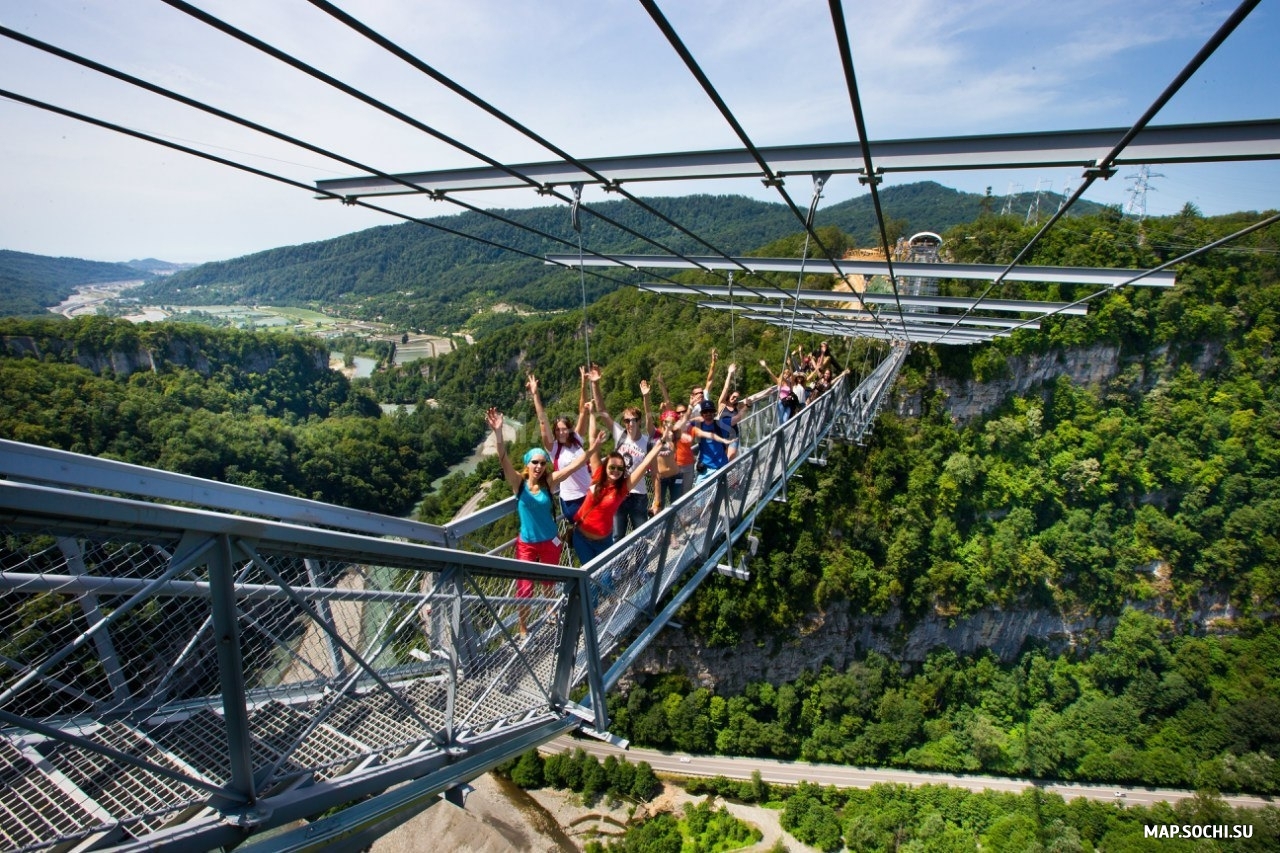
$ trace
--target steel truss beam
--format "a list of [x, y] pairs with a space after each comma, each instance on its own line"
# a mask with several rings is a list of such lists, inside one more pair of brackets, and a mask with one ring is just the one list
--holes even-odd
[[814, 320], [797, 320], [793, 322], [769, 315], [752, 316], [748, 315], [750, 319], [754, 319], [784, 328], [793, 327], [798, 330], [827, 335], [851, 337], [864, 337], [895, 341], [909, 341], [913, 343], [962, 344], [983, 343], [998, 337], [1007, 337], [1010, 332], [998, 331], [983, 332], [957, 329], [946, 330], [933, 326], [905, 325], [889, 321], [883, 329], [872, 324], [854, 323], [821, 322]]
[[[1090, 168], [1105, 155], [1128, 133], [1128, 128], [1097, 129], [893, 140], [870, 142], [870, 158], [881, 172], [925, 172], [962, 170], [1064, 167]], [[1280, 159], [1280, 118], [1254, 121], [1151, 126], [1142, 131], [1114, 162], [1115, 166]], [[544, 190], [567, 184], [600, 184], [592, 175], [561, 160], [510, 166], [511, 172], [491, 167], [412, 172], [393, 176], [394, 181], [372, 176], [317, 180], [317, 192], [352, 198], [413, 193], [404, 183], [412, 184], [429, 194], [528, 187], [512, 172], [539, 182]], [[628, 182], [767, 177], [749, 151], [744, 148], [597, 158], [580, 161], [606, 180], [606, 190]], [[757, 148], [776, 176], [863, 173], [863, 152], [857, 143], [824, 144]]]
[[790, 306], [755, 303], [707, 302], [698, 302], [698, 307], [749, 313], [753, 319], [781, 320], [777, 315], [790, 315], [794, 313], [799, 319], [824, 318], [831, 320], [843, 320], [873, 322], [877, 319], [890, 324], [899, 320], [937, 326], [948, 326], [952, 325], [1000, 328], [1016, 328], [1039, 329], [1039, 321], [1026, 321], [971, 315], [928, 313], [905, 313], [826, 308], [821, 310], [800, 306], [794, 308]]
[[[778, 258], [693, 256], [681, 257], [628, 254], [581, 258], [577, 255], [548, 254], [547, 261], [564, 266], [621, 267], [680, 270], [739, 270], [744, 268], [756, 273], [770, 272], [797, 275], [801, 273], [843, 275], [886, 276], [890, 274], [889, 265], [882, 261], [845, 260], [833, 261], [823, 258]], [[1139, 285], [1171, 288], [1176, 282], [1175, 274], [1168, 270], [1157, 272], [1137, 269], [1087, 268], [1047, 266], [1017, 266], [1005, 274], [1008, 265], [943, 263], [895, 262], [892, 271], [898, 278], [957, 279], [990, 282], [997, 280], [1043, 283], [1083, 284], [1099, 288], [1118, 285]], [[743, 288], [748, 294], [759, 288]]]
[[[876, 293], [857, 294], [850, 292], [802, 290], [797, 293], [774, 288], [755, 288], [745, 293], [741, 288], [732, 293], [724, 286], [640, 284], [639, 289], [658, 294], [688, 296], [692, 294], [720, 299], [728, 299], [731, 295], [735, 301], [762, 299], [790, 304], [797, 296], [800, 302], [844, 303], [914, 307], [971, 310], [977, 300], [971, 297], [917, 296]], [[1088, 313], [1084, 304], [987, 298], [979, 303], [984, 311], [1040, 314], [1051, 312], [1057, 314], [1082, 316]], [[756, 301], [742, 301], [747, 308], [755, 308], [763, 303]]]

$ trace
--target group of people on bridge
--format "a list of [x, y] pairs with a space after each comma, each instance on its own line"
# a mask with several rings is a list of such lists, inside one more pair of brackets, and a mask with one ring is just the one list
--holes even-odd
[[[487, 410], [486, 421], [493, 433], [504, 477], [517, 500], [519, 532], [514, 546], [517, 560], [559, 565], [563, 550], [559, 517], [572, 525], [569, 535], [574, 555], [583, 566], [735, 458], [740, 446], [739, 423], [749, 414], [751, 401], [734, 388], [738, 365], [729, 364], [719, 397], [714, 402], [707, 394], [716, 372], [717, 354], [713, 348], [705, 383], [692, 389], [686, 401], [673, 403], [660, 375], [654, 377], [662, 396], [658, 424], [653, 424], [650, 382], [639, 381], [641, 405], [623, 408], [620, 423], [606, 410], [600, 388], [600, 366], [581, 367], [578, 415], [548, 418], [534, 374], [527, 375], [526, 387], [533, 401], [543, 443], [525, 452], [520, 470], [510, 459], [503, 436], [504, 416], [495, 406]], [[779, 424], [832, 385], [836, 365], [826, 342], [810, 355], [798, 350], [777, 376], [762, 361], [777, 387]], [[534, 581], [517, 579], [516, 598], [531, 598]], [[520, 633], [525, 634], [525, 617], [521, 612]], [[601, 451], [611, 439], [612, 449], [602, 456]]]

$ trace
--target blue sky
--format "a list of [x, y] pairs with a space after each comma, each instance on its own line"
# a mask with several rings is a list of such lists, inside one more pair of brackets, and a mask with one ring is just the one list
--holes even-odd
[[[1220, 0], [902, 0], [880, 3], [846, 1], [844, 7], [869, 137], [881, 139], [1130, 126], [1236, 7]], [[739, 147], [739, 141], [635, 0], [435, 0], [341, 0], [342, 7], [577, 157]], [[0, 249], [116, 261], [149, 256], [197, 263], [328, 238], [398, 220], [312, 198], [309, 194], [0, 98], [0, 153], [9, 203], [0, 212]], [[478, 165], [473, 159], [318, 83], [154, 0], [0, 0], [0, 24], [390, 172]], [[826, 3], [815, 0], [666, 0], [663, 10], [757, 146], [852, 141], [856, 133]], [[548, 154], [301, 0], [196, 0], [196, 5], [506, 163], [551, 159]], [[0, 40], [1, 87], [309, 183], [353, 174], [350, 168], [213, 119], [4, 38]], [[1155, 120], [1155, 124], [1280, 118], [1280, 1], [1265, 0]], [[1151, 214], [1173, 213], [1190, 201], [1207, 214], [1280, 208], [1280, 163], [1156, 166], [1146, 204]], [[1080, 181], [1077, 169], [891, 176], [885, 185], [928, 178], [971, 192], [1074, 188]], [[755, 181], [632, 186], [641, 195], [717, 192], [780, 200]], [[1126, 168], [1085, 198], [1125, 205], [1136, 169]], [[466, 196], [485, 208], [547, 204], [530, 190]], [[454, 213], [450, 205], [413, 197], [386, 204], [414, 216]], [[853, 177], [836, 177], [828, 184], [824, 205], [866, 192]], [[804, 205], [808, 186], [792, 188]], [[606, 197], [589, 187], [587, 202]]]

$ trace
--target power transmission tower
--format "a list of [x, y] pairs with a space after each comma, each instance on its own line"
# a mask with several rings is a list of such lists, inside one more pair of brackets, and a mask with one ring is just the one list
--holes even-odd
[[[1025, 224], [1039, 223], [1040, 213], [1041, 187], [1042, 180], [1038, 178], [1033, 201], [1029, 204], [1025, 222]], [[1051, 192], [1052, 182], [1050, 180], [1047, 191]]]
[[1154, 189], [1151, 184], [1151, 179], [1165, 177], [1162, 173], [1151, 172], [1149, 165], [1142, 165], [1137, 173], [1128, 175], [1125, 181], [1132, 181], [1133, 185], [1129, 191], [1129, 199], [1125, 209], [1125, 214], [1131, 216], [1136, 214], [1139, 222], [1144, 221], [1148, 214], [1147, 205], [1147, 192]]
[[1022, 190], [1022, 185], [1010, 182], [1007, 189], [1004, 204], [999, 215], [1004, 216], [1012, 215], [1014, 202], [1017, 195], [1021, 194]]
[[1074, 191], [1074, 184], [1069, 180], [1066, 184], [1062, 193], [1057, 211], [1061, 211]]

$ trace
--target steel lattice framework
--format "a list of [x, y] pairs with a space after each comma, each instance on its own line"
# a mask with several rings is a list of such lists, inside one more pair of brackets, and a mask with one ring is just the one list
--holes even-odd
[[[763, 393], [742, 429], [743, 453], [608, 552], [581, 568], [524, 563], [511, 558], [513, 540], [495, 535], [494, 524], [515, 512], [513, 498], [441, 527], [7, 441], [0, 446], [0, 618], [14, 632], [0, 665], [0, 838], [9, 850], [84, 848], [191, 850], [238, 844], [250, 835], [374, 795], [355, 810], [261, 842], [264, 849], [294, 849], [352, 840], [359, 827], [379, 825], [513, 756], [576, 727], [606, 731], [605, 695], [709, 573], [730, 559], [733, 542], [829, 436], [857, 442], [870, 428], [908, 352], [899, 346], [858, 384], [847, 377], [781, 426], [773, 394]], [[539, 580], [533, 598], [515, 597], [517, 577]], [[516, 634], [518, 609], [526, 611], [528, 637]]]
[[[1085, 270], [1028, 266], [1024, 261], [1039, 240], [1093, 184], [1123, 166], [1280, 158], [1280, 119], [1157, 126], [1155, 115], [1258, 3], [1244, 1], [1140, 118], [1127, 128], [874, 141], [867, 132], [841, 2], [828, 3], [856, 133], [850, 143], [758, 148], [653, 0], [639, 1], [742, 145], [728, 149], [578, 160], [326, 0], [310, 3], [550, 152], [553, 160], [508, 165], [186, 2], [163, 3], [485, 164], [476, 168], [392, 173], [1, 27], [0, 34], [93, 71], [347, 165], [358, 177], [304, 183], [5, 89], [0, 96], [261, 177], [528, 256], [530, 252], [372, 205], [371, 197], [414, 193], [480, 212], [510, 227], [525, 227], [457, 198], [463, 192], [524, 187], [600, 217], [581, 202], [581, 187], [595, 184], [632, 201], [714, 254], [687, 255], [608, 219], [660, 254], [611, 256], [590, 249], [545, 257], [561, 267], [700, 270], [721, 284], [644, 283], [646, 289], [793, 329], [886, 340], [884, 360], [864, 377], [848, 377], [780, 427], [767, 394], [743, 432], [744, 451], [734, 462], [592, 563], [578, 569], [515, 562], [492, 525], [513, 511], [510, 500], [441, 528], [0, 441], [0, 611], [8, 636], [0, 666], [0, 835], [9, 849], [188, 849], [241, 844], [246, 849], [353, 849], [413, 808], [502, 761], [573, 727], [606, 730], [605, 694], [793, 474], [831, 435], [857, 442], [870, 428], [913, 342], [972, 344], [1038, 326], [1044, 317], [1083, 315], [1091, 298], [1125, 286], [1172, 286], [1175, 264], [1277, 220], [1275, 215], [1152, 270]], [[894, 257], [877, 188], [885, 173], [1066, 166], [1081, 168], [1082, 185], [1007, 266], [905, 263]], [[762, 181], [777, 191], [814, 248], [801, 260], [733, 257], [631, 194], [629, 185], [706, 179]], [[857, 175], [874, 201], [883, 262], [850, 261], [832, 255], [813, 226], [823, 187], [832, 175]], [[1017, 281], [1085, 287], [1079, 299], [1047, 303], [1008, 292]], [[249, 836], [364, 799], [344, 812], [260, 841]], [[512, 593], [519, 576], [541, 580], [540, 594], [522, 605]], [[799, 177], [813, 182], [807, 213], [788, 193]], [[514, 635], [518, 605], [532, 609], [528, 641]], [[898, 277], [948, 283], [934, 292], [910, 292]], [[831, 288], [805, 286], [805, 275], [830, 276]], [[570, 249], [570, 240], [537, 234]]]

